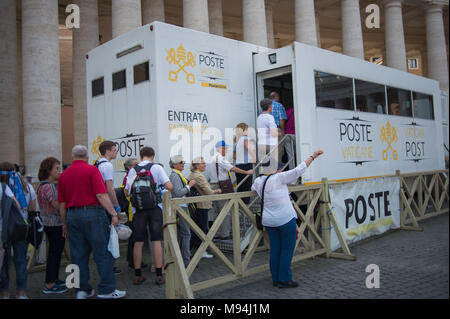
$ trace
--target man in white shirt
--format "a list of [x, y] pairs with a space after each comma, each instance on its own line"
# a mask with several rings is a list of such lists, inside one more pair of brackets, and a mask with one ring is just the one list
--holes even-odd
[[[117, 147], [115, 143], [111, 141], [103, 141], [99, 147], [99, 151], [102, 157], [94, 164], [99, 170], [101, 174], [107, 190], [108, 195], [111, 201], [116, 212], [120, 214], [121, 210], [120, 206], [117, 199], [113, 184], [114, 169], [113, 165], [110, 161], [115, 159], [117, 156]], [[114, 272], [116, 275], [121, 273], [121, 270], [114, 266]]]
[[[227, 150], [228, 145], [224, 141], [216, 142], [216, 151], [212, 162], [210, 166], [210, 183], [213, 190], [220, 188], [219, 182], [223, 182], [231, 179], [230, 173], [231, 171], [242, 174], [251, 175], [253, 174], [253, 169], [245, 171], [237, 167], [232, 165], [225, 157]], [[217, 239], [227, 240], [231, 239], [231, 221], [230, 214], [227, 212], [227, 216], [218, 230], [215, 237]], [[217, 201], [213, 202], [213, 211], [215, 214], [214, 220], [218, 216], [220, 212], [226, 203], [226, 199], [222, 201]], [[222, 189], [222, 194], [227, 192], [223, 189]]]
[[[278, 138], [281, 134], [276, 125], [273, 115], [270, 114], [272, 110], [272, 100], [266, 98], [261, 100], [260, 104], [262, 112], [258, 117], [257, 121], [258, 141], [258, 153], [259, 161], [263, 162], [261, 169], [261, 172], [271, 172], [275, 171], [278, 167], [278, 162], [276, 158], [278, 157], [277, 145], [278, 143]], [[270, 153], [269, 158], [263, 158]]]
[[[135, 276], [133, 280], [133, 284], [138, 285], [142, 284], [146, 279], [141, 275], [142, 250], [147, 230], [147, 226], [149, 226], [152, 245], [155, 260], [156, 276], [156, 284], [160, 285], [166, 282], [162, 273], [162, 247], [161, 242], [163, 238], [163, 232], [162, 228], [163, 224], [162, 209], [158, 206], [149, 210], [137, 210], [133, 218], [135, 242], [133, 250], [133, 255], [135, 271]], [[163, 168], [159, 164], [153, 164], [155, 153], [152, 147], [143, 147], [140, 151], [141, 162], [129, 171], [125, 188], [125, 195], [128, 196], [132, 193], [132, 187], [137, 175], [136, 168], [140, 172], [145, 171], [145, 167], [149, 167], [151, 163], [150, 172], [157, 187], [163, 186], [166, 190], [172, 190], [173, 186]]]

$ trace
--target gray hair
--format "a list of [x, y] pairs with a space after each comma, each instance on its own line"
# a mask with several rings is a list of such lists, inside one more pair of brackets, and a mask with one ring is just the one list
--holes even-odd
[[130, 168], [128, 169], [132, 168], [133, 161], [137, 161], [137, 159], [135, 158], [131, 158], [127, 159], [124, 163], [125, 169]]
[[193, 172], [197, 169], [197, 165], [200, 164], [201, 164], [202, 160], [204, 160], [204, 158], [202, 157], [197, 157], [193, 159], [190, 167], [190, 171]]
[[170, 159], [169, 164], [170, 168], [174, 168], [174, 166], [172, 165], [178, 164], [183, 161], [183, 156], [181, 155], [174, 155], [176, 156], [171, 156]]
[[74, 158], [83, 159], [88, 158], [88, 150], [86, 146], [82, 145], [75, 145], [72, 149], [72, 157]]
[[260, 103], [261, 108], [263, 111], [267, 111], [272, 105], [272, 100], [267, 98], [265, 98], [261, 100]]

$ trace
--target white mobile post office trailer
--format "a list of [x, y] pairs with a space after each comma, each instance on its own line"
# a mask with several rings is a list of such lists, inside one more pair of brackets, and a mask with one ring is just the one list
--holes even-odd
[[[443, 123], [449, 121], [442, 118], [441, 97], [438, 82], [411, 74], [299, 43], [275, 50], [171, 25], [155, 22], [120, 36], [90, 51], [87, 56], [87, 81], [88, 131], [92, 162], [99, 157], [98, 146], [104, 138], [117, 142], [119, 154], [114, 163], [117, 175], [114, 181], [119, 184], [123, 175], [123, 161], [131, 157], [138, 157], [141, 146], [152, 146], [156, 152], [155, 162], [163, 163], [167, 171], [170, 153], [182, 148], [187, 163], [199, 154], [200, 149], [211, 150], [217, 141], [223, 138], [232, 145], [231, 129], [242, 121], [254, 128], [259, 111], [259, 101], [273, 90], [280, 92], [283, 104], [294, 107], [295, 119], [297, 163], [309, 156], [316, 149], [321, 148], [326, 153], [303, 175], [303, 183], [315, 183], [326, 177], [330, 180], [344, 180], [394, 174], [396, 170], [408, 172], [444, 169]], [[190, 136], [201, 136], [201, 145], [193, 138], [173, 138], [185, 131]]]

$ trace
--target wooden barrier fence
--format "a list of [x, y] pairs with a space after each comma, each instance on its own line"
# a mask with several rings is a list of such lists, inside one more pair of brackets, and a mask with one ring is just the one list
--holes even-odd
[[418, 173], [402, 174], [398, 170], [395, 175], [399, 176], [401, 185], [400, 190], [400, 202], [401, 224], [401, 229], [406, 230], [424, 230], [419, 226], [418, 222], [422, 220], [449, 212], [448, 204], [449, 200], [448, 190], [449, 188], [449, 169]]
[[[225, 283], [252, 275], [269, 269], [269, 264], [262, 265], [250, 268], [249, 264], [263, 236], [268, 243], [267, 233], [254, 228], [247, 250], [241, 253], [239, 213], [245, 214], [251, 221], [254, 226], [256, 225], [254, 214], [241, 199], [245, 197], [257, 196], [256, 192], [242, 192], [238, 193], [172, 199], [169, 193], [165, 193], [163, 197], [165, 251], [166, 273], [166, 298], [194, 298], [193, 292]], [[289, 191], [295, 193], [297, 198], [293, 205], [301, 222], [297, 229], [299, 234], [296, 244], [293, 262], [303, 260], [321, 255], [329, 257], [355, 260], [349, 249], [341, 232], [329, 202], [327, 183], [325, 179], [322, 184], [307, 186], [290, 186]], [[180, 206], [181, 204], [196, 203], [204, 201], [218, 201], [220, 200], [227, 201], [206, 235]], [[231, 273], [213, 279], [201, 281], [191, 285], [190, 278], [205, 251], [208, 247], [225, 265]], [[185, 269], [177, 238], [176, 222], [177, 217], [183, 219], [194, 233], [201, 239], [202, 243], [190, 261], [189, 265]], [[233, 263], [229, 260], [212, 240], [231, 209], [233, 247]], [[335, 229], [344, 253], [333, 252], [330, 249], [330, 224]]]

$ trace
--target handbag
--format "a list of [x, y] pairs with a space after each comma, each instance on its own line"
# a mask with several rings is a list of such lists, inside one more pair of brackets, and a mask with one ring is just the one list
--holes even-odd
[[266, 184], [268, 180], [272, 175], [269, 175], [264, 182], [263, 185], [262, 193], [261, 198], [261, 210], [256, 213], [255, 216], [257, 229], [263, 231], [265, 230], [264, 226], [262, 224], [262, 215], [264, 207], [264, 193]]
[[234, 191], [234, 188], [230, 176], [227, 180], [223, 181], [220, 181], [219, 178], [218, 169], [218, 165], [217, 156], [216, 158], [216, 170], [218, 182], [222, 194], [231, 193], [235, 192]]

